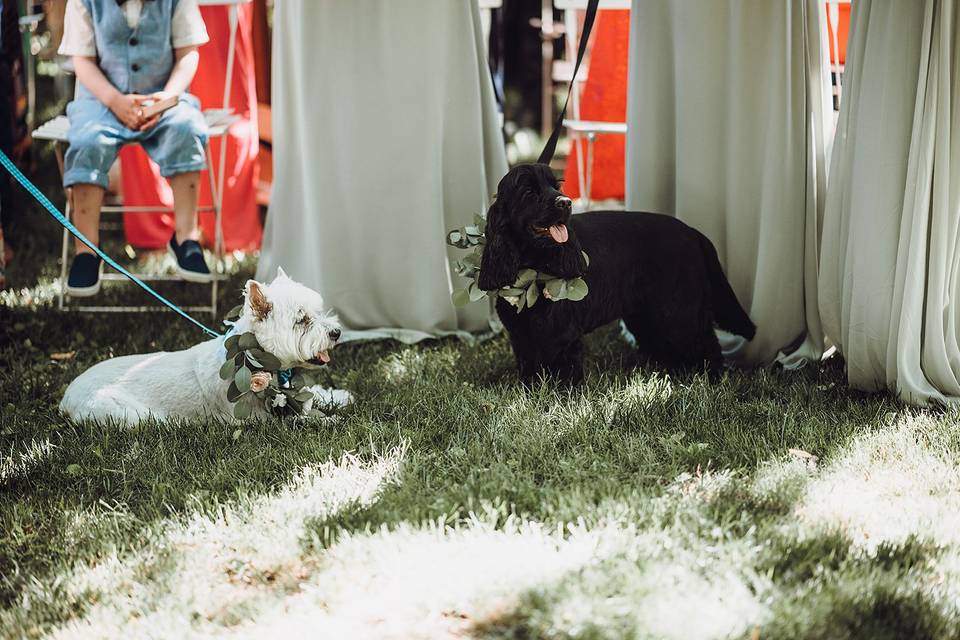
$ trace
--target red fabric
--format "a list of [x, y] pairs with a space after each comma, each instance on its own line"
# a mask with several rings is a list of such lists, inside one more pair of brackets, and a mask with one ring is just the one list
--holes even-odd
[[[243, 118], [230, 128], [226, 159], [223, 206], [223, 231], [226, 251], [259, 249], [262, 233], [256, 199], [258, 172], [257, 158], [259, 146], [252, 37], [253, 4], [240, 5], [230, 106]], [[228, 8], [223, 6], [204, 6], [201, 10], [211, 41], [200, 48], [201, 62], [191, 89], [206, 109], [222, 107], [229, 39]], [[124, 203], [131, 206], [172, 205], [172, 193], [166, 180], [159, 175], [159, 171], [139, 145], [128, 145], [121, 152]], [[163, 248], [174, 231], [173, 214], [125, 214], [124, 221], [127, 239], [131, 245], [144, 248]], [[200, 214], [200, 223], [205, 244], [212, 245], [215, 237], [214, 213]], [[209, 180], [205, 171], [201, 177], [201, 207], [210, 205]], [[211, 139], [209, 165], [218, 168], [220, 139]]]
[[[851, 5], [848, 3], [838, 4], [838, 24], [837, 26], [838, 46], [840, 50], [840, 56], [839, 63], [845, 64], [846, 49], [849, 30], [850, 14]], [[829, 39], [830, 62], [837, 63], [837, 53], [834, 49], [833, 34], [833, 29], [828, 19], [827, 23]], [[829, 12], [830, 7], [828, 2], [825, 9]]]
[[[598, 13], [592, 37], [588, 78], [584, 84], [580, 104], [580, 119], [599, 121], [626, 122], [627, 71], [629, 42], [629, 10], [603, 10]], [[624, 169], [625, 147], [625, 136], [616, 134], [603, 134], [597, 136], [595, 141], [591, 198], [596, 199], [625, 199]], [[577, 169], [577, 155], [582, 148], [586, 155], [586, 141], [583, 137], [580, 142], [572, 149], [566, 165], [563, 191], [572, 198], [580, 197]]]

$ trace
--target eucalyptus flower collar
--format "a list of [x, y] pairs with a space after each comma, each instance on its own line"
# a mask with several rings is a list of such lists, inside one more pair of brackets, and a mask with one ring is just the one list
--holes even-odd
[[234, 404], [233, 413], [237, 419], [244, 419], [251, 415], [255, 407], [262, 407], [267, 413], [278, 416], [301, 415], [305, 404], [315, 396], [308, 388], [316, 383], [310, 369], [298, 367], [283, 370], [281, 361], [275, 356], [262, 348], [253, 332], [235, 333], [235, 327], [243, 308], [240, 304], [226, 315], [226, 324], [232, 325], [224, 340], [226, 358], [219, 372], [220, 379], [231, 381], [227, 393], [227, 401]]
[[[525, 308], [534, 306], [541, 296], [550, 301], [568, 300], [577, 302], [585, 298], [588, 293], [588, 286], [582, 277], [566, 279], [537, 271], [531, 268], [522, 269], [518, 274], [517, 280], [510, 286], [489, 292], [478, 288], [477, 283], [483, 251], [486, 241], [485, 232], [486, 220], [483, 215], [475, 214], [474, 224], [450, 231], [447, 236], [447, 244], [460, 249], [472, 249], [471, 253], [453, 264], [455, 270], [458, 275], [469, 280], [467, 286], [453, 291], [451, 298], [456, 307], [461, 307], [489, 296], [502, 298], [517, 309], [518, 313]], [[583, 257], [589, 267], [589, 258], [584, 251]]]

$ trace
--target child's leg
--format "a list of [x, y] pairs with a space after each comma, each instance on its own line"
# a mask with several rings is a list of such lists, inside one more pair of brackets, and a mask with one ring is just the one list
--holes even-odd
[[[71, 190], [73, 209], [72, 217], [75, 225], [93, 244], [99, 244], [99, 220], [106, 187], [109, 182], [109, 172], [126, 137], [126, 132], [108, 109], [96, 100], [84, 99], [71, 102], [67, 108], [70, 125], [65, 162], [64, 186]], [[76, 253], [91, 253], [90, 249], [80, 241], [75, 241]]]
[[[70, 188], [73, 207], [73, 223], [94, 244], [99, 244], [99, 222], [104, 193], [109, 181], [108, 174], [122, 144], [131, 141], [131, 132], [123, 128], [106, 106], [94, 99], [80, 99], [70, 103], [67, 109], [70, 125], [68, 140], [69, 144], [65, 157], [64, 186]], [[103, 262], [85, 245], [75, 240], [76, 253], [70, 267], [66, 290], [69, 295], [77, 297], [96, 295], [100, 288], [100, 274]]]
[[200, 171], [192, 171], [171, 176], [169, 180], [173, 194], [175, 215], [176, 233], [176, 243], [181, 244], [187, 240], [199, 240], [197, 217]]
[[141, 141], [142, 146], [159, 166], [161, 175], [169, 179], [173, 193], [176, 224], [175, 233], [170, 242], [169, 249], [176, 259], [178, 272], [184, 279], [194, 282], [209, 282], [211, 275], [198, 242], [197, 211], [200, 171], [206, 167], [205, 149], [206, 135], [206, 126], [195, 97], [184, 94], [179, 104], [165, 112], [155, 126], [147, 131]]
[[[72, 215], [74, 224], [82, 234], [95, 244], [99, 244], [99, 227], [100, 213], [105, 191], [101, 186], [92, 184], [75, 184], [71, 187], [73, 203], [73, 210]], [[79, 240], [75, 240], [76, 253], [93, 252], [90, 248]]]

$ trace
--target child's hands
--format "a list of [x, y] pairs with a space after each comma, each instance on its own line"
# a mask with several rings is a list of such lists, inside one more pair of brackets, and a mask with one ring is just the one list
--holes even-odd
[[[158, 102], [175, 95], [173, 92], [165, 91], [159, 91], [143, 98], [152, 102]], [[148, 130], [157, 124], [163, 113], [156, 115], [148, 120], [143, 121], [138, 130]]]
[[144, 123], [144, 119], [142, 113], [142, 102], [149, 97], [138, 94], [117, 94], [111, 101], [108, 106], [121, 123], [129, 129], [136, 131], [139, 130]]

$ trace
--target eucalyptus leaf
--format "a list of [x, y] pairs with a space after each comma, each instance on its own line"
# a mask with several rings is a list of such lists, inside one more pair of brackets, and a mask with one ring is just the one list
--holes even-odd
[[545, 289], [545, 296], [553, 300], [562, 300], [561, 291], [565, 284], [562, 280], [554, 278], [546, 282], [544, 289]]
[[252, 404], [244, 402], [239, 402], [234, 405], [233, 413], [235, 418], [242, 420], [248, 418], [252, 413]]
[[238, 356], [242, 355], [242, 351], [239, 347], [239, 345], [235, 345], [230, 349], [228, 349], [226, 357], [227, 360], [236, 360]]
[[223, 380], [232, 380], [234, 376], [235, 369], [235, 365], [232, 360], [228, 359], [223, 364], [220, 369], [219, 373], [219, 377]]
[[588, 292], [588, 287], [585, 281], [581, 278], [577, 278], [570, 281], [567, 286], [567, 298], [572, 301], [579, 301], [584, 299]]
[[481, 233], [478, 227], [473, 225], [471, 225], [464, 228], [465, 233], [469, 236], [479, 237]]
[[590, 263], [590, 259], [587, 253], [583, 251], [581, 251], [584, 261], [587, 267], [589, 267]]
[[280, 360], [272, 354], [261, 350], [258, 354], [258, 360], [261, 362], [264, 369], [271, 371], [279, 370], [281, 366]]
[[463, 236], [459, 230], [453, 230], [448, 235], [448, 243], [456, 246], [458, 242], [462, 240]]
[[244, 394], [239, 391], [234, 380], [229, 386], [227, 392], [227, 397], [228, 401], [232, 403], [237, 402], [239, 398]]
[[525, 292], [519, 295], [517, 304], [515, 305], [518, 313], [526, 306], [526, 296]]
[[303, 390], [296, 394], [293, 398], [300, 402], [305, 402], [313, 398], [314, 396], [312, 392], [308, 390]]
[[559, 300], [567, 299], [568, 287], [566, 280], [560, 280], [560, 292], [558, 298]]
[[244, 392], [249, 391], [251, 382], [251, 371], [245, 366], [237, 370], [234, 378], [234, 382], [239, 390]]
[[453, 304], [457, 307], [464, 307], [468, 305], [471, 300], [467, 288], [463, 288], [452, 291], [451, 297]]
[[474, 302], [478, 301], [484, 298], [488, 294], [478, 287], [477, 287], [475, 283], [471, 283], [468, 288], [469, 301]]
[[531, 283], [531, 285], [527, 288], [526, 293], [526, 305], [528, 308], [534, 306], [539, 296], [539, 289], [535, 283]]
[[224, 347], [229, 351], [238, 345], [239, 339], [239, 335], [231, 335], [225, 339], [224, 343]]
[[241, 349], [245, 350], [261, 348], [255, 336], [252, 332], [246, 332], [239, 337], [239, 341], [238, 343]]
[[255, 368], [260, 369], [264, 368], [260, 361], [254, 356], [254, 350], [246, 351], [247, 362]]
[[520, 271], [514, 286], [521, 288], [525, 288], [537, 279], [537, 273], [535, 270], [527, 268]]

